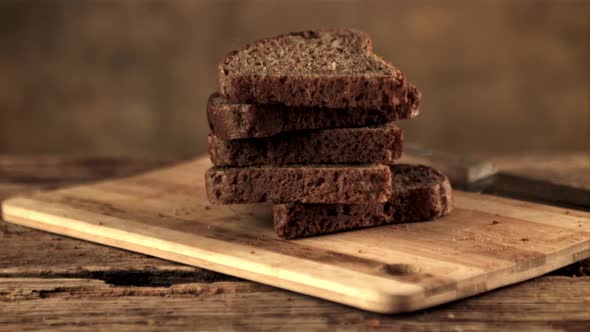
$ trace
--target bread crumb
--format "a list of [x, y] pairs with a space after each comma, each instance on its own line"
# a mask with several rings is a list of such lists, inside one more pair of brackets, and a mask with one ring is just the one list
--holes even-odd
[[368, 327], [380, 327], [380, 320], [375, 318], [370, 318], [366, 320], [366, 323]]
[[334, 72], [336, 69], [336, 62], [332, 62], [331, 64], [331, 68]]

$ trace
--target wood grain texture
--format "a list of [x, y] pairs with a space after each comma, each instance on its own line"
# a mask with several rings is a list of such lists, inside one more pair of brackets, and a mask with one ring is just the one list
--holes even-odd
[[[88, 277], [99, 278], [108, 282], [118, 284], [169, 284], [175, 282], [190, 281], [226, 280], [232, 277], [212, 271], [175, 263], [164, 260], [106, 246], [98, 246], [92, 243], [10, 224], [0, 221], [0, 277], [70, 277], [77, 278]], [[98, 156], [6, 156], [0, 156], [0, 201], [13, 195], [36, 191], [42, 189], [50, 189], [117, 177], [128, 176], [170, 163], [173, 160], [120, 157]], [[457, 174], [464, 174], [469, 166], [454, 162], [450, 167], [455, 167]], [[439, 167], [444, 167], [447, 161], [439, 159], [431, 160]], [[578, 273], [579, 267], [573, 267], [567, 274]], [[414, 158], [411, 151], [405, 154], [406, 158]]]
[[[133, 285], [146, 284], [164, 285], [179, 282], [221, 280], [236, 279], [229, 276], [203, 269], [172, 262], [111, 247], [101, 246], [92, 243], [6, 223], [0, 220], [0, 277], [42, 277], [51, 278], [62, 277], [85, 278], [97, 278], [109, 283]], [[13, 195], [60, 187], [118, 177], [129, 176], [171, 163], [171, 159], [158, 159], [100, 156], [0, 156], [0, 200]]]
[[[391, 330], [472, 330], [476, 331], [503, 330], [544, 331], [549, 330], [587, 331], [589, 319], [578, 319], [587, 309], [588, 285], [587, 278], [571, 277], [590, 274], [590, 259], [551, 273], [569, 277], [544, 277], [458, 302], [411, 314], [390, 316], [372, 314], [332, 303], [303, 296], [309, 304], [297, 302], [299, 295], [276, 289], [274, 294], [287, 294], [281, 297], [268, 297], [267, 287], [246, 281], [239, 282], [252, 286], [250, 295], [238, 302], [232, 295], [237, 283], [214, 283], [217, 306], [202, 297], [187, 297], [181, 304], [169, 294], [156, 298], [148, 305], [144, 297], [132, 300], [118, 292], [105, 292], [103, 297], [90, 299], [90, 292], [80, 293], [75, 306], [56, 303], [56, 297], [46, 297], [50, 302], [39, 301], [35, 306], [19, 307], [22, 302], [3, 303], [6, 298], [0, 295], [0, 330], [43, 329], [72, 331], [87, 330], [113, 330], [116, 323], [124, 324], [127, 330], [171, 330], [194, 329], [198, 324], [213, 329], [221, 321], [230, 326], [239, 326], [239, 330], [284, 329], [291, 327], [312, 330], [365, 330], [373, 327]], [[142, 265], [148, 258], [143, 255], [5, 223], [0, 221], [0, 261], [6, 274], [1, 276], [15, 281], [10, 284], [10, 293], [29, 292], [43, 295], [56, 293], [67, 294], [72, 284], [71, 279], [53, 279], [57, 277], [78, 278], [99, 278], [106, 283], [120, 285], [126, 281], [128, 286], [140, 283], [141, 287], [125, 287], [126, 292], [136, 294], [149, 286], [215, 280], [208, 276], [199, 280], [200, 273], [188, 275], [185, 269], [189, 267], [149, 257], [149, 265]], [[70, 157], [52, 157], [56, 162], [49, 166], [45, 157], [20, 157], [0, 156], [0, 164], [6, 159], [10, 160], [10, 170], [18, 169], [20, 164], [37, 178], [44, 178], [43, 174], [51, 174], [54, 179], [68, 176], [60, 160], [74, 160]], [[10, 183], [2, 182], [4, 173], [0, 166], [0, 188], [7, 196], [46, 186], [46, 182], [22, 181], [13, 177]], [[126, 167], [125, 163], [89, 163], [78, 157], [79, 164], [91, 169], [99, 164], [105, 173], [108, 167], [112, 167], [111, 173]], [[113, 309], [100, 316], [93, 310], [83, 310], [92, 307], [95, 301], [108, 303]], [[242, 308], [253, 306], [258, 309], [261, 303], [269, 303], [268, 307], [259, 311], [247, 311]], [[40, 283], [23, 281], [22, 276], [42, 278]], [[110, 258], [119, 267], [105, 271]], [[47, 319], [48, 307], [44, 303], [49, 303], [54, 308], [51, 319]], [[48, 256], [41, 248], [55, 248]], [[127, 159], [131, 164], [141, 164], [141, 160]], [[49, 287], [41, 286], [51, 281], [56, 282]], [[176, 265], [181, 269], [177, 271], [168, 268]], [[552, 159], [551, 155], [535, 159]], [[583, 177], [587, 170], [578, 170]], [[103, 158], [89, 158], [99, 161]], [[71, 303], [72, 298], [63, 301]], [[458, 320], [457, 312], [462, 314]]]
[[544, 277], [532, 281], [494, 291], [462, 301], [440, 306], [433, 310], [424, 310], [414, 314], [384, 315], [367, 312], [258, 284], [242, 282], [190, 283], [165, 287], [114, 287], [97, 280], [79, 279], [46, 279], [26, 278], [0, 279], [0, 330], [9, 331], [35, 329], [62, 331], [122, 330], [129, 331], [174, 331], [187, 329], [244, 331], [249, 330], [339, 331], [360, 330], [413, 331], [588, 331], [590, 324], [588, 317], [588, 291], [590, 287], [590, 278]]
[[196, 267], [176, 263], [153, 257], [105, 246], [98, 246], [92, 243], [6, 223], [0, 221], [0, 278], [42, 277], [47, 278], [91, 278], [103, 280], [108, 283], [118, 285], [169, 285], [182, 282], [237, 280], [232, 277]]
[[141, 252], [246, 278], [374, 311], [387, 312], [409, 311], [468, 296], [539, 275], [589, 256], [588, 214], [518, 201], [458, 192], [455, 213], [437, 222], [383, 227], [295, 241], [277, 240], [270, 226], [270, 211], [263, 206], [209, 206], [204, 198], [202, 175], [210, 164], [206, 159], [200, 160], [126, 179], [104, 182], [9, 200], [3, 204], [4, 219], [24, 225]]

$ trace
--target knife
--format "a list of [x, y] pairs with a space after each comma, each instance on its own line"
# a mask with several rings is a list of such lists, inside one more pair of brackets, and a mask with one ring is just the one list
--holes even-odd
[[[414, 164], [422, 164], [434, 167], [448, 176], [454, 188], [472, 192], [477, 192], [553, 205], [581, 210], [590, 211], [590, 184], [584, 184], [576, 185], [572, 183], [551, 178], [545, 178], [521, 171], [517, 171], [513, 168], [499, 166], [490, 161], [481, 160], [468, 156], [461, 156], [434, 150], [411, 144], [406, 144], [404, 148], [404, 155], [399, 162]], [[590, 174], [590, 169], [584, 161], [588, 160], [583, 158], [582, 167], [586, 174]]]

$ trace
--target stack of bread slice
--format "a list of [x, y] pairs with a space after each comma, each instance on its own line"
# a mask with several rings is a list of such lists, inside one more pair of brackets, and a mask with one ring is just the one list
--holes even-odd
[[403, 150], [403, 131], [395, 125], [395, 121], [417, 117], [421, 92], [407, 80], [402, 72], [373, 53], [371, 41], [366, 33], [348, 29], [308, 31], [283, 35], [255, 42], [229, 54], [219, 65], [219, 91], [211, 96], [208, 103], [208, 119], [211, 130], [209, 137], [209, 154], [214, 166], [205, 174], [208, 199], [215, 204], [237, 204], [270, 202], [274, 204], [274, 228], [278, 236], [288, 239], [400, 222], [410, 222], [435, 219], [449, 213], [452, 208], [452, 192], [448, 179], [441, 173], [429, 167], [397, 164]]

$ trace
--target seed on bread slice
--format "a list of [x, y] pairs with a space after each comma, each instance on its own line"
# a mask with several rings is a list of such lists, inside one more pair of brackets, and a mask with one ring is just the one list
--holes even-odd
[[408, 84], [402, 72], [373, 53], [371, 39], [366, 33], [350, 29], [322, 29], [286, 34], [254, 42], [239, 50], [229, 53], [219, 66], [219, 91], [233, 103], [280, 104], [291, 106], [337, 108], [357, 108], [383, 110], [395, 108], [404, 103], [408, 103]]

